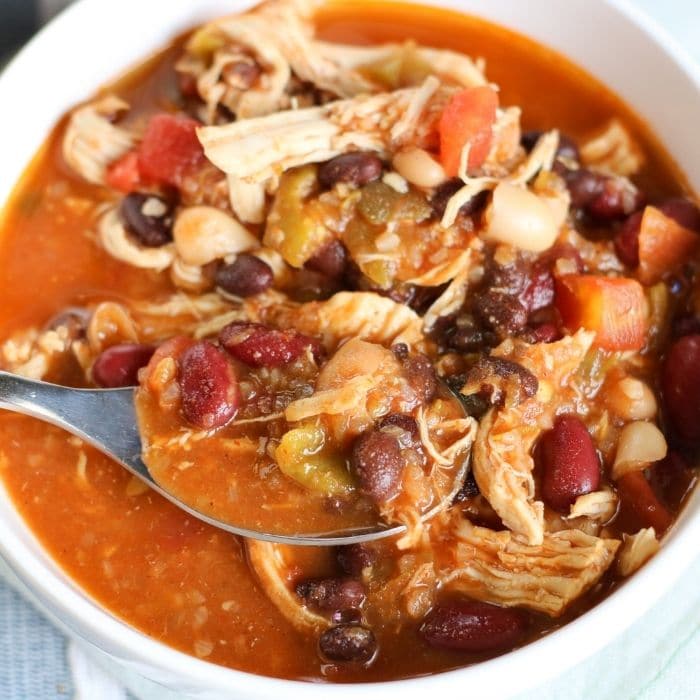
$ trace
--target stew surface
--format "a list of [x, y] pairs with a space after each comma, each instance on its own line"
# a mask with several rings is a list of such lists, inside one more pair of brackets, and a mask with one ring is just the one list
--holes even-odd
[[108, 610], [155, 639], [214, 663], [270, 676], [342, 682], [399, 679], [464, 666], [523, 645], [587, 611], [653, 556], [695, 481], [700, 429], [700, 292], [697, 251], [700, 212], [684, 179], [645, 125], [602, 85], [557, 54], [505, 29], [456, 13], [400, 4], [342, 3], [321, 7], [312, 18], [293, 0], [273, 0], [248, 13], [215, 21], [182, 38], [63, 118], [25, 173], [0, 221], [0, 369], [74, 386], [137, 386], [135, 398], [146, 463], [160, 483], [205, 512], [285, 533], [402, 522], [407, 532], [389, 541], [343, 548], [294, 548], [238, 539], [190, 518], [81, 441], [24, 416], [0, 414], [0, 477], [33, 531], [68, 574]]

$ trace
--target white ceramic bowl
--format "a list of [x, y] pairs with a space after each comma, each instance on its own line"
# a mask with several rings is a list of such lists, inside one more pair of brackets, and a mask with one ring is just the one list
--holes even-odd
[[[118, 0], [82, 0], [46, 28], [20, 55], [0, 78], [1, 124], [0, 141], [0, 202], [4, 202], [22, 171], [59, 116], [77, 102], [85, 99], [99, 86], [198, 21], [246, 7], [246, 0]], [[697, 191], [700, 187], [700, 144], [696, 127], [700, 122], [700, 71], [661, 30], [621, 0], [488, 0], [427, 0], [436, 4], [477, 14], [520, 31], [560, 51], [604, 81], [643, 115], [687, 174]], [[276, 680], [225, 669], [177, 652], [128, 627], [100, 607], [66, 577], [42, 549], [3, 492], [0, 496], [0, 554], [30, 597], [70, 634], [93, 645], [127, 668], [165, 686], [204, 699], [235, 697], [239, 700], [280, 697], [290, 700], [325, 698], [330, 690], [322, 685]], [[422, 698], [458, 688], [468, 688], [471, 696], [501, 698], [548, 680], [605, 645], [649, 608], [696, 557], [700, 535], [700, 490], [696, 492], [678, 523], [667, 537], [658, 556], [604, 602], [564, 628], [517, 651], [472, 667], [404, 682], [333, 687], [333, 698], [384, 698], [395, 692], [405, 698]]]

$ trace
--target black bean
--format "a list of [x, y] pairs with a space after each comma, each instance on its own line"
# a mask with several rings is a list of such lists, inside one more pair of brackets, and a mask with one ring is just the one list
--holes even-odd
[[506, 335], [511, 335], [523, 329], [527, 325], [528, 317], [528, 311], [519, 300], [503, 292], [492, 290], [477, 297], [474, 304], [474, 313], [488, 328]]
[[[438, 186], [435, 191], [430, 201], [434, 216], [440, 219], [443, 217], [448, 203], [452, 196], [462, 188], [465, 184], [458, 178], [454, 178]], [[459, 209], [459, 215], [467, 217], [478, 214], [485, 206], [488, 200], [488, 192], [481, 192], [470, 199]]]
[[[390, 414], [383, 418], [379, 425], [380, 430], [387, 428], [398, 428], [408, 435], [407, 443], [416, 444], [420, 443], [419, 429], [416, 421], [412, 416], [398, 413]], [[402, 438], [398, 438], [402, 442]]]
[[[555, 155], [572, 161], [580, 161], [580, 154], [577, 144], [570, 138], [564, 134], [560, 134], [559, 139], [559, 144]], [[523, 133], [521, 137], [521, 144], [528, 153], [534, 148], [537, 142], [544, 132], [539, 130], [532, 130]]]
[[320, 611], [334, 612], [344, 610], [350, 610], [360, 608], [364, 602], [366, 597], [364, 586], [361, 582], [353, 579], [328, 578], [308, 580], [300, 583], [296, 586], [296, 594], [304, 600], [305, 604]]
[[319, 167], [318, 176], [320, 183], [327, 188], [331, 188], [337, 183], [342, 182], [354, 185], [358, 187], [379, 179], [383, 171], [383, 164], [381, 160], [376, 154], [368, 152], [354, 152], [338, 156], [324, 163]]
[[319, 648], [323, 656], [330, 661], [354, 662], [367, 662], [374, 656], [377, 646], [376, 639], [372, 631], [365, 627], [358, 625], [339, 625], [326, 630], [321, 636], [319, 642]]
[[[477, 393], [466, 395], [459, 393], [459, 389], [456, 390], [465, 411], [468, 415], [478, 420], [482, 418], [491, 407], [491, 404], [486, 397], [479, 393]], [[466, 382], [466, 378], [461, 384], [460, 389]]]
[[419, 354], [408, 356], [402, 363], [404, 373], [409, 384], [416, 394], [419, 400], [423, 403], [430, 403], [436, 395], [438, 386], [436, 373], [432, 363], [425, 355]]
[[172, 241], [172, 205], [161, 197], [151, 194], [134, 192], [125, 196], [122, 201], [119, 210], [120, 217], [125, 227], [138, 241], [142, 245], [148, 247], [160, 247]]
[[342, 570], [352, 576], [360, 576], [365, 569], [371, 567], [377, 561], [378, 555], [377, 551], [366, 544], [359, 543], [339, 547], [337, 551], [337, 560]]
[[448, 335], [446, 341], [449, 348], [465, 353], [479, 352], [498, 344], [498, 338], [496, 334], [472, 326], [462, 328], [458, 327]]
[[465, 478], [462, 486], [455, 496], [453, 502], [454, 503], [461, 503], [480, 494], [479, 488], [474, 477], [473, 472], [470, 471]]
[[402, 473], [405, 465], [398, 440], [387, 433], [372, 429], [359, 436], [354, 442], [350, 461], [351, 467], [358, 479], [361, 492], [368, 496], [378, 503], [386, 502], [395, 496], [400, 489]]
[[55, 330], [61, 327], [66, 328], [69, 338], [76, 339], [84, 336], [88, 324], [92, 313], [88, 310], [80, 307], [71, 307], [64, 310], [50, 319], [44, 327], [48, 330]]
[[306, 263], [306, 267], [334, 279], [340, 277], [344, 274], [348, 258], [348, 254], [346, 249], [342, 243], [335, 238], [318, 250]]
[[267, 263], [255, 256], [243, 253], [238, 255], [234, 262], [219, 267], [216, 272], [215, 279], [217, 285], [230, 294], [240, 297], [249, 297], [260, 293], [268, 289], [273, 284], [274, 276], [273, 271]]

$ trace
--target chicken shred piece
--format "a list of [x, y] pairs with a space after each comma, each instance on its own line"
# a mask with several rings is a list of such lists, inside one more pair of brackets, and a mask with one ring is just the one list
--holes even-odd
[[605, 523], [610, 520], [617, 511], [618, 497], [612, 489], [608, 488], [579, 496], [573, 504], [572, 504], [568, 518], [571, 519], [579, 517], [585, 517]]
[[[236, 122], [222, 126], [209, 126], [198, 129], [198, 136], [209, 160], [226, 173], [253, 182], [262, 182], [291, 168], [306, 164], [325, 161], [348, 151], [359, 150], [386, 153], [396, 150], [404, 143], [421, 146], [434, 136], [437, 120], [455, 89], [437, 85], [434, 77], [428, 77], [424, 86], [336, 101], [323, 106], [289, 111]], [[426, 101], [426, 90], [431, 93]]]
[[570, 604], [595, 584], [612, 563], [620, 544], [619, 540], [594, 537], [575, 529], [546, 534], [541, 543], [535, 545], [523, 543], [519, 537], [508, 531], [498, 532], [471, 524], [459, 515], [450, 521], [449, 532], [453, 545], [436, 567], [439, 580], [445, 588], [487, 602], [504, 606], [521, 606], [558, 618]]
[[264, 183], [250, 183], [233, 176], [227, 176], [230, 202], [232, 209], [240, 221], [248, 223], [259, 224], [265, 221], [266, 192]]
[[654, 528], [643, 528], [633, 535], [623, 534], [623, 543], [619, 553], [617, 564], [617, 570], [620, 575], [625, 577], [629, 576], [636, 571], [654, 555], [658, 551], [660, 544], [656, 536]]
[[300, 304], [285, 302], [277, 295], [259, 295], [245, 303], [246, 314], [248, 318], [284, 328], [293, 328], [308, 335], [321, 337], [327, 348], [334, 349], [341, 340], [354, 337], [387, 346], [398, 343], [404, 343], [410, 347], [420, 349], [425, 341], [422, 331], [422, 319], [409, 307], [372, 292], [339, 292], [325, 301], [317, 301]]
[[286, 558], [291, 557], [292, 548], [282, 545], [250, 539], [245, 540], [248, 556], [248, 560], [268, 598], [273, 602], [283, 616], [300, 632], [312, 632], [318, 635], [330, 626], [330, 620], [309, 610], [289, 587], [288, 583], [289, 564]]
[[72, 113], [64, 135], [62, 150], [65, 161], [73, 171], [92, 184], [105, 185], [106, 167], [135, 146], [136, 139], [130, 132], [111, 123], [110, 118], [119, 113], [128, 110], [130, 105], [113, 95], [108, 95], [95, 102], [90, 103], [79, 108]]
[[606, 173], [627, 177], [638, 173], [644, 162], [644, 157], [640, 148], [624, 125], [618, 119], [612, 119], [602, 133], [583, 144], [580, 150], [582, 160], [585, 165], [594, 167]]
[[[544, 534], [543, 503], [534, 500], [535, 486], [532, 474], [534, 463], [530, 453], [537, 438], [543, 430], [549, 429], [560, 403], [557, 399], [582, 361], [593, 341], [593, 333], [580, 331], [555, 343], [530, 345], [521, 341], [507, 340], [493, 351], [493, 355], [522, 365], [538, 379], [539, 385], [536, 395], [521, 402], [506, 401], [504, 406], [491, 408], [480, 423], [473, 451], [473, 472], [480, 490], [508, 528], [524, 537], [529, 545], [542, 545]], [[461, 391], [470, 393], [471, 386]]]

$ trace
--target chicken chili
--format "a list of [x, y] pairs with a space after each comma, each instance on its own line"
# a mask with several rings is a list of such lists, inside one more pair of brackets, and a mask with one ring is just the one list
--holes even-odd
[[611, 93], [559, 56], [519, 36], [476, 19], [418, 6], [272, 1], [199, 28], [65, 116], [19, 185], [3, 217], [0, 246], [0, 369], [74, 386], [134, 387], [144, 460], [161, 485], [204, 511], [254, 527], [290, 533], [384, 524], [405, 524], [404, 534], [381, 542], [338, 548], [297, 548], [236, 538], [190, 518], [81, 441], [23, 416], [0, 415], [0, 476], [32, 529], [67, 572], [110, 611], [155, 638], [211, 662], [271, 676], [346, 681], [398, 679], [463, 666], [521, 646], [588, 610], [653, 556], [694, 482], [700, 436], [700, 211], [683, 179], [645, 127]]

